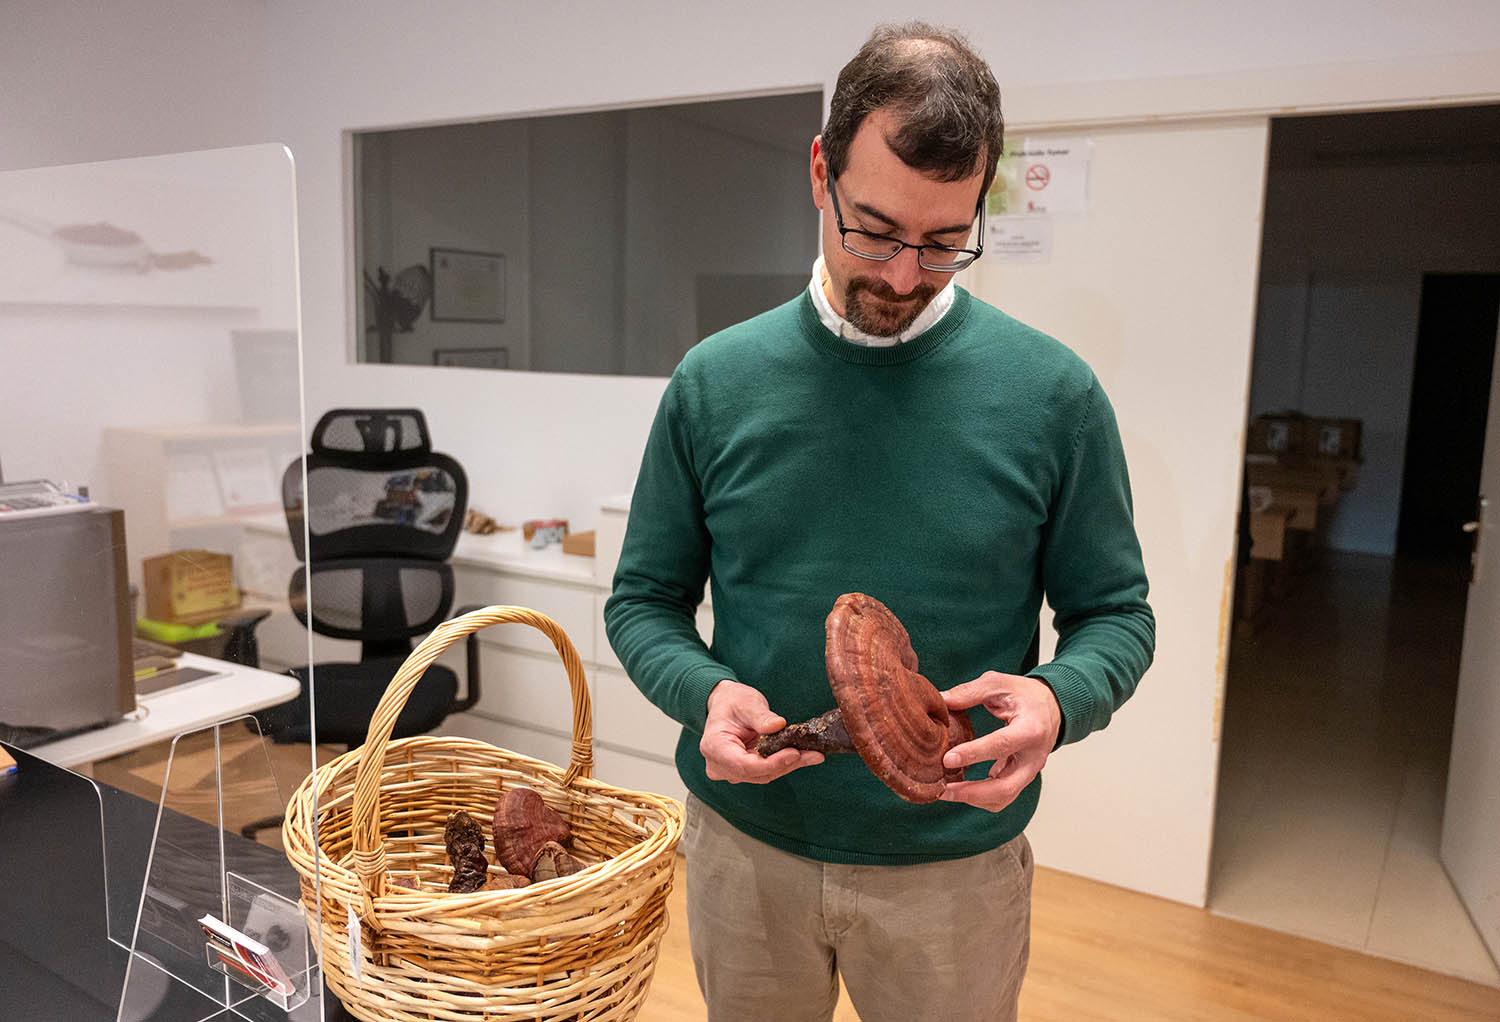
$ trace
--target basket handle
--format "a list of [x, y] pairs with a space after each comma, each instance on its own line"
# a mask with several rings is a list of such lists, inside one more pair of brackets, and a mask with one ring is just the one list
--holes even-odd
[[384, 848], [377, 827], [379, 816], [379, 781], [386, 750], [397, 719], [418, 680], [441, 653], [466, 636], [492, 624], [513, 623], [527, 624], [546, 634], [558, 652], [568, 676], [573, 704], [571, 760], [563, 781], [570, 785], [576, 777], [592, 778], [592, 714], [586, 676], [580, 659], [566, 632], [551, 617], [520, 606], [492, 606], [443, 622], [414, 649], [390, 682], [371, 719], [365, 743], [358, 752], [352, 824], [354, 866], [364, 889], [360, 916], [373, 924], [371, 897], [376, 894], [386, 868]]

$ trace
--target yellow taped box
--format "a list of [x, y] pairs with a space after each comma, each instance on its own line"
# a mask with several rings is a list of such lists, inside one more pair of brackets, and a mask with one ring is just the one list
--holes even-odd
[[146, 559], [143, 563], [146, 617], [159, 621], [177, 623], [197, 623], [238, 608], [241, 604], [241, 593], [235, 585], [231, 555], [203, 550], [183, 550]]

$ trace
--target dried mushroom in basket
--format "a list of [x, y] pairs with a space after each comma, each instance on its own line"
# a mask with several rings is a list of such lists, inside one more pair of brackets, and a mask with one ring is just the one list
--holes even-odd
[[508, 873], [490, 874], [481, 890], [491, 891], [496, 890], [509, 890], [529, 886], [531, 882], [527, 877]]
[[583, 869], [584, 865], [556, 842], [549, 841], [542, 845], [537, 853], [529, 873], [531, 880], [537, 883], [576, 873]]
[[494, 816], [493, 831], [497, 861], [508, 873], [529, 875], [541, 848], [550, 841], [563, 845], [571, 845], [571, 831], [566, 820], [548, 806], [537, 792], [527, 787], [515, 787], [503, 793]]
[[459, 810], [450, 814], [444, 832], [444, 840], [449, 861], [454, 871], [448, 890], [453, 893], [470, 893], [482, 889], [487, 881], [489, 864], [484, 852], [485, 839], [481, 825], [466, 812]]

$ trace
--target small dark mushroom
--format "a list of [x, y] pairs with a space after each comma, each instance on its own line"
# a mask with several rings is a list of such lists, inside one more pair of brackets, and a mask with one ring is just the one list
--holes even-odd
[[454, 859], [459, 851], [468, 848], [475, 848], [482, 854], [485, 847], [485, 836], [481, 825], [465, 811], [459, 810], [450, 814], [445, 827], [444, 842], [450, 860]]
[[469, 893], [480, 889], [485, 884], [489, 863], [484, 852], [485, 839], [481, 825], [466, 812], [459, 810], [450, 814], [445, 827], [444, 840], [449, 861], [453, 868], [449, 889], [451, 893]]
[[450, 893], [469, 893], [482, 889], [487, 881], [489, 864], [483, 853], [466, 848], [453, 863], [453, 874], [449, 887]]
[[540, 848], [549, 841], [564, 845], [571, 843], [571, 832], [566, 820], [548, 806], [537, 792], [524, 786], [509, 789], [501, 798], [492, 824], [497, 860], [506, 871], [513, 874], [529, 874]]
[[860, 592], [840, 595], [826, 621], [825, 665], [837, 708], [821, 716], [760, 738], [756, 750], [764, 756], [788, 747], [828, 753], [856, 751], [873, 773], [902, 798], [917, 803], [936, 801], [949, 781], [962, 780], [962, 770], [945, 770], [941, 760], [949, 748], [975, 737], [968, 715], [950, 713], [937, 689], [917, 671], [918, 662], [905, 627], [882, 602]]

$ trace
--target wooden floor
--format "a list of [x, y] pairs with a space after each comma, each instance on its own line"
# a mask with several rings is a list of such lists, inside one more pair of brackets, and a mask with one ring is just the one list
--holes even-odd
[[[1315, 1020], [1319, 1022], [1466, 1022], [1500, 1019], [1500, 990], [1219, 917], [1202, 910], [1040, 867], [1035, 878], [1031, 963], [1021, 996], [1021, 1018], [1033, 1022], [1172, 1022], [1194, 1020]], [[691, 965], [680, 871], [670, 904], [673, 923], [666, 936], [651, 993], [640, 1017], [648, 1022], [702, 1022], [705, 1016]], [[844, 995], [834, 1015], [835, 1022], [854, 1022], [858, 1017]]]
[[[1500, 1022], [1500, 990], [1352, 951], [1223, 918], [1202, 910], [1040, 867], [1035, 879], [1031, 965], [1021, 996], [1021, 1019], [1043, 1022], [1225, 1020], [1335, 1020], [1339, 1022]], [[645, 1022], [701, 1022], [705, 1017], [689, 953], [680, 858], [678, 877], [670, 902], [671, 925], [665, 937], [651, 992], [640, 1017]], [[96, 765], [96, 777], [155, 799], [160, 793], [165, 756], [158, 750], [147, 750]], [[285, 798], [308, 769], [307, 746], [269, 746], [269, 757]], [[845, 997], [834, 1015], [836, 1022], [855, 1022], [858, 1017]], [[280, 844], [274, 829], [260, 836], [267, 844]], [[238, 827], [232, 806], [226, 808], [226, 826]], [[202, 764], [183, 759], [183, 772], [201, 770]], [[340, 750], [323, 749], [320, 760]]]

